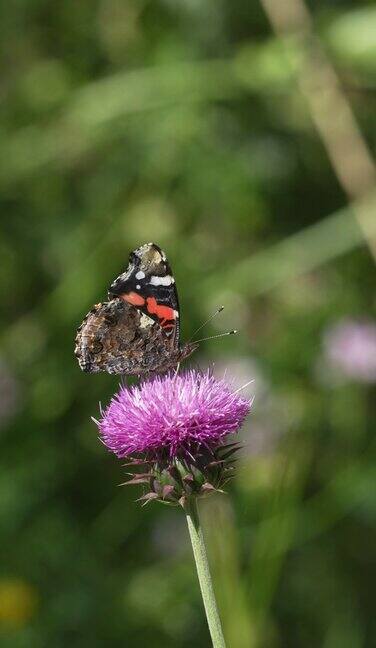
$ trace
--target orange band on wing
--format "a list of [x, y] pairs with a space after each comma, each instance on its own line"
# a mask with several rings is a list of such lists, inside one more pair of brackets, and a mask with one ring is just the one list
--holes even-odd
[[145, 299], [140, 295], [134, 292], [129, 292], [131, 293], [124, 293], [119, 297], [125, 301], [135, 306], [140, 306], [145, 304]]
[[154, 297], [148, 297], [146, 301], [147, 305], [147, 309], [150, 314], [155, 314], [159, 319], [174, 320], [175, 318], [175, 313], [174, 309], [167, 306], [158, 304]]

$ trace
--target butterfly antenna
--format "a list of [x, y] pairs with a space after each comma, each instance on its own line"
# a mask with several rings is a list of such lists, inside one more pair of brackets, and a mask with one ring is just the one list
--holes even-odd
[[221, 306], [202, 324], [198, 327], [198, 328], [192, 335], [188, 342], [191, 342], [196, 334], [216, 317], [219, 313], [223, 311], [224, 307], [225, 306]]
[[218, 334], [204, 338], [198, 340], [194, 340], [194, 343], [199, 343], [205, 341], [223, 337], [231, 335], [237, 334], [238, 331], [236, 330], [232, 330], [219, 334]]

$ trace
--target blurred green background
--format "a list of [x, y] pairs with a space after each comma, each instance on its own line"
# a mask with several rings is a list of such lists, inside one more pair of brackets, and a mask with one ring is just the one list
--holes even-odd
[[[133, 502], [138, 492], [116, 487], [124, 478], [124, 467], [100, 445], [91, 416], [98, 416], [98, 401], [106, 404], [119, 383], [115, 376], [81, 374], [72, 352], [76, 328], [91, 305], [105, 298], [107, 285], [124, 268], [130, 249], [151, 240], [166, 249], [179, 286], [184, 339], [221, 303], [227, 308], [206, 330], [208, 335], [228, 328], [239, 328], [239, 336], [206, 342], [189, 363], [226, 372], [240, 385], [254, 378], [246, 393], [255, 394], [253, 410], [242, 434], [244, 449], [229, 495], [204, 501], [202, 508], [228, 648], [359, 648], [376, 646], [376, 539], [375, 384], [376, 380], [375, 267], [370, 236], [362, 231], [304, 97], [300, 94], [294, 65], [301, 55], [299, 41], [284, 49], [259, 1], [232, 0], [64, 0], [21, 0], [0, 6], [1, 89], [0, 94], [1, 291], [2, 321], [0, 365], [0, 522], [1, 526], [0, 645], [5, 648], [95, 648], [145, 645], [160, 648], [208, 647], [210, 643], [182, 512], [153, 504], [143, 509]], [[374, 2], [320, 0], [311, 4], [312, 27], [338, 76], [341, 90], [371, 151], [376, 142], [376, 10]], [[352, 149], [338, 152], [337, 160], [352, 159]], [[279, 5], [295, 10], [300, 3], [290, 0]], [[332, 107], [324, 118], [337, 120]]]

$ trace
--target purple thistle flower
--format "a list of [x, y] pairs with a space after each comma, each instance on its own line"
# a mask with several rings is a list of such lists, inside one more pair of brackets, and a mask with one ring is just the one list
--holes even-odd
[[142, 455], [159, 460], [163, 457], [170, 460], [179, 459], [194, 458], [196, 451], [202, 449], [212, 453], [223, 444], [226, 435], [236, 433], [250, 409], [250, 401], [242, 397], [223, 380], [218, 380], [208, 371], [202, 374], [194, 369], [180, 373], [169, 373], [130, 387], [121, 387], [103, 414], [98, 424], [102, 440], [108, 449], [120, 457], [133, 457]]

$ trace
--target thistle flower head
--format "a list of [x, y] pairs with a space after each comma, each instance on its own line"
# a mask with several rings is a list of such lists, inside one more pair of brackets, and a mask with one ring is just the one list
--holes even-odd
[[105, 445], [119, 457], [123, 457], [143, 453], [158, 458], [167, 454], [173, 458], [202, 446], [210, 448], [217, 445], [226, 435], [237, 431], [249, 410], [249, 402], [231, 390], [224, 381], [215, 379], [209, 372], [202, 374], [193, 370], [184, 373], [159, 376], [131, 388], [121, 387], [119, 392], [113, 398], [100, 423], [100, 431]]
[[236, 433], [250, 409], [250, 402], [235, 391], [223, 380], [217, 380], [209, 371], [204, 373], [194, 370], [179, 373], [169, 373], [127, 388], [123, 386], [113, 398], [98, 424], [103, 443], [120, 458], [127, 458], [136, 463], [145, 462], [149, 465], [149, 471], [135, 476], [132, 482], [140, 483], [140, 478], [151, 485], [150, 499], [162, 499], [177, 500], [192, 492], [200, 493], [217, 488], [228, 479], [228, 460], [235, 446], [229, 447], [225, 441], [229, 434]]

